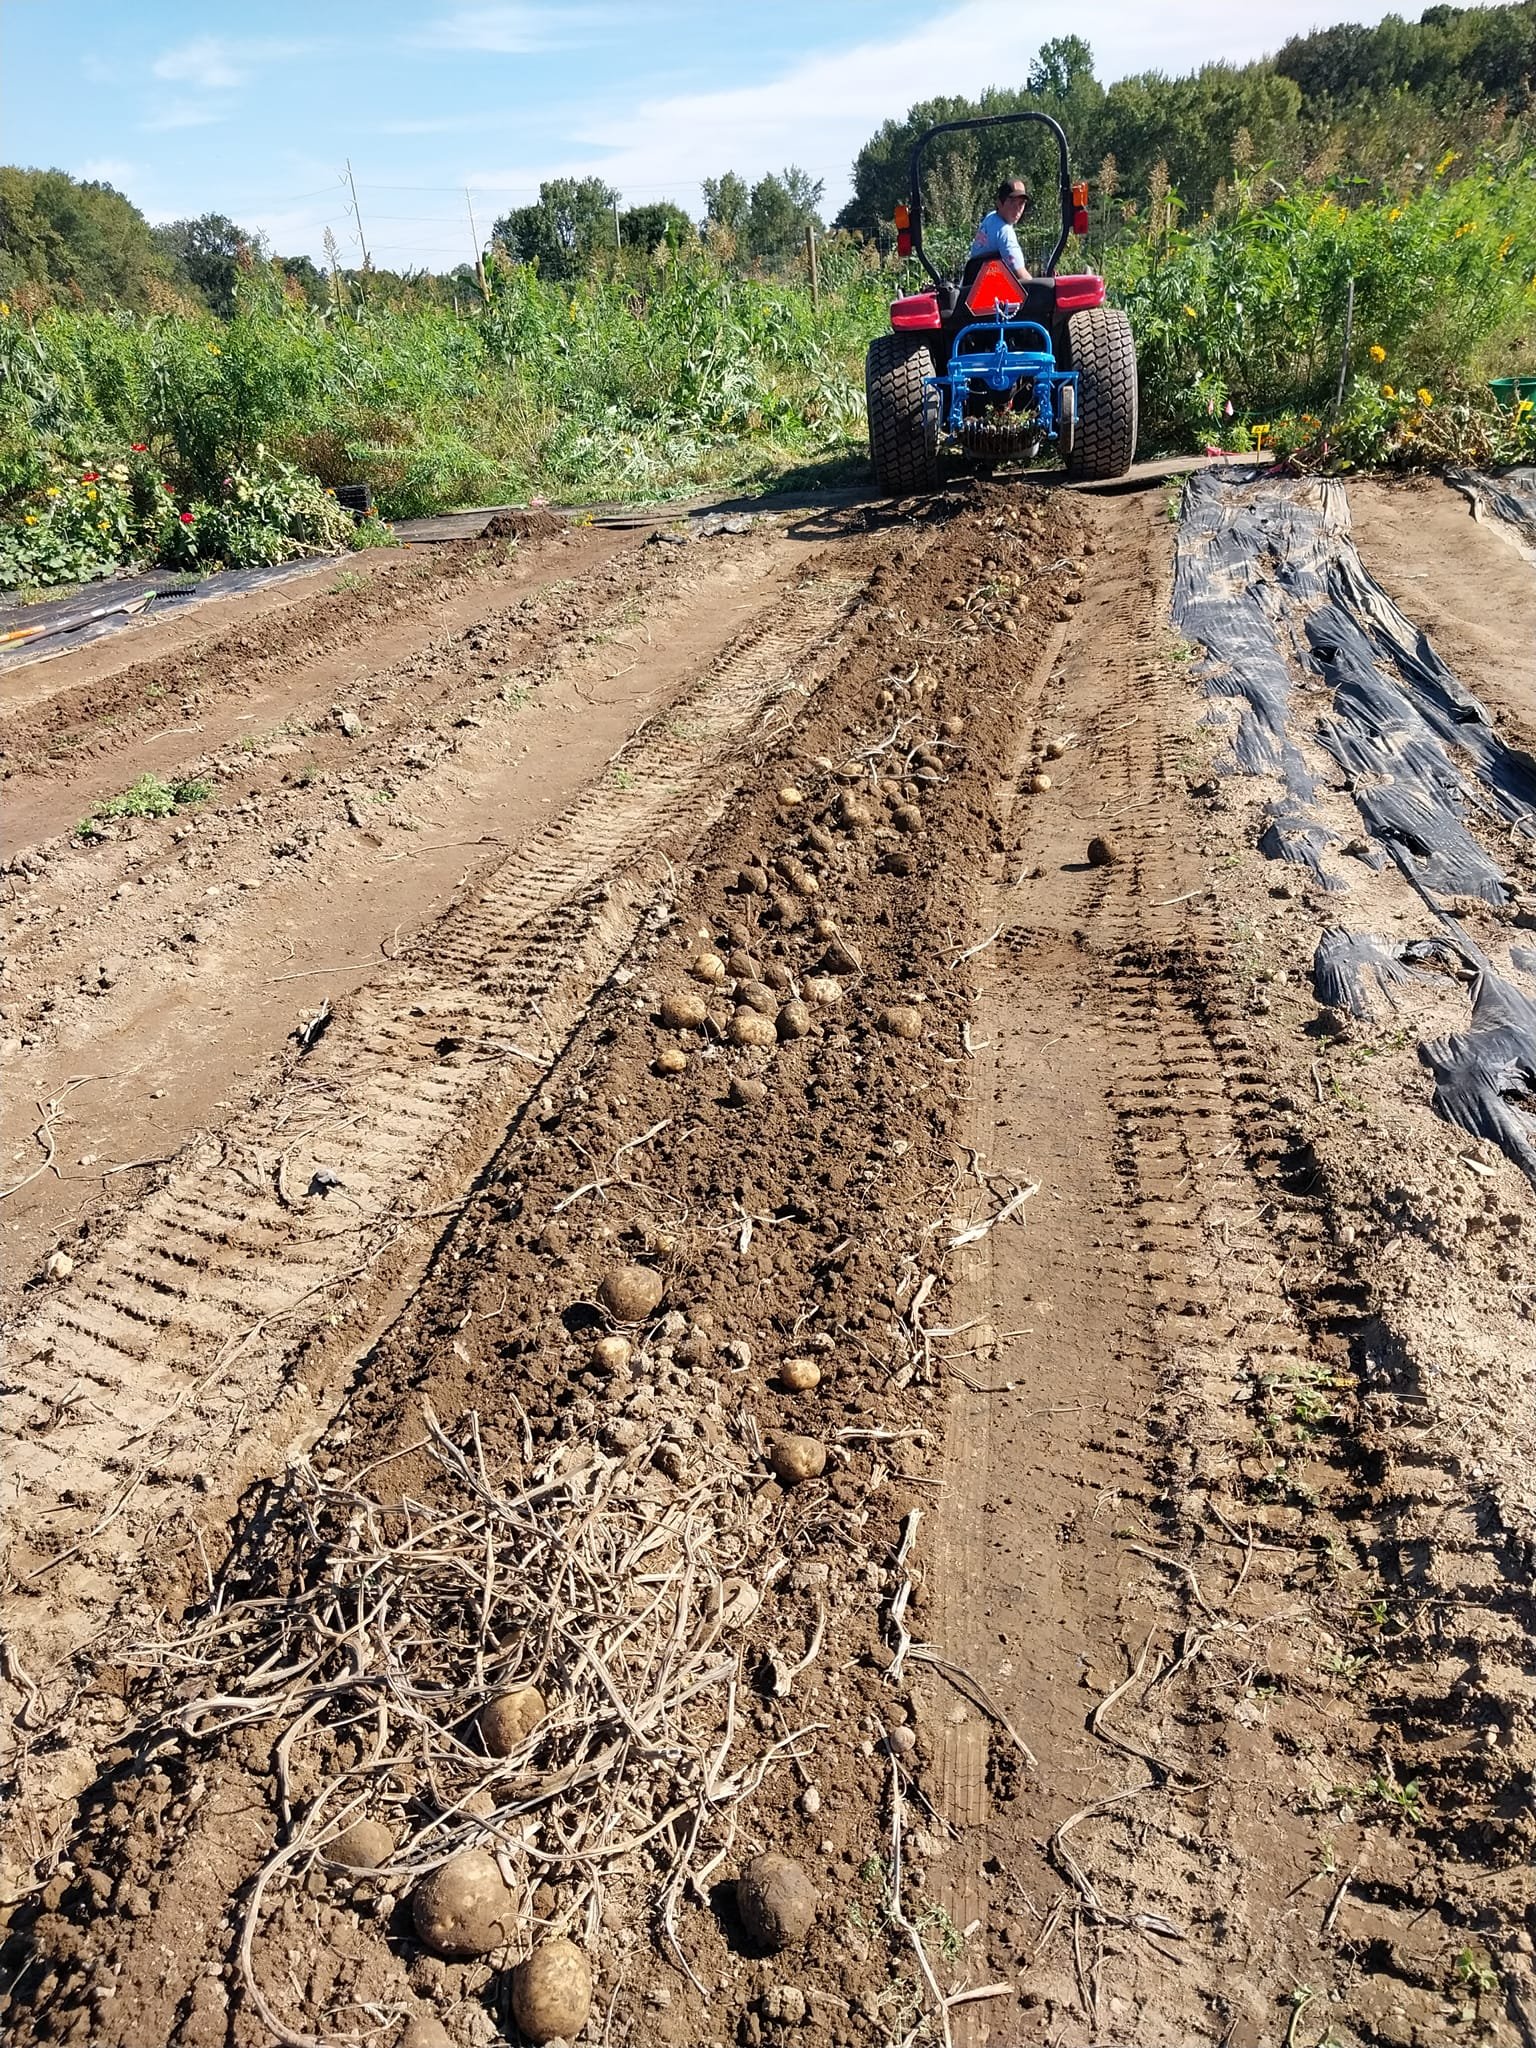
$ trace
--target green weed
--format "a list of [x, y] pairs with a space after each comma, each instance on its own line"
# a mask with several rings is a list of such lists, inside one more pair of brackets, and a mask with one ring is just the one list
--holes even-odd
[[101, 825], [127, 818], [161, 818], [204, 801], [213, 794], [212, 784], [200, 779], [182, 779], [168, 783], [152, 775], [146, 775], [127, 790], [99, 805], [79, 823], [76, 833], [85, 838], [100, 836]]

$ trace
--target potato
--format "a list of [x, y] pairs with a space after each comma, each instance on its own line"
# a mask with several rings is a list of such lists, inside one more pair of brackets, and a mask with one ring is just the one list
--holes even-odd
[[947, 717], [942, 721], [941, 730], [946, 736], [953, 738], [957, 737], [964, 731], [964, 719], [957, 715], [952, 715]]
[[811, 976], [803, 983], [804, 995], [809, 1002], [823, 1006], [831, 1006], [840, 1001], [843, 993], [840, 983], [830, 976]]
[[384, 1823], [374, 1820], [363, 1819], [355, 1821], [324, 1847], [322, 1853], [331, 1861], [359, 1871], [374, 1870], [388, 1863], [396, 1847], [393, 1833]]
[[1113, 865], [1118, 857], [1113, 843], [1106, 837], [1097, 835], [1090, 840], [1087, 849], [1087, 858], [1090, 865], [1097, 867]]
[[590, 1965], [581, 1950], [568, 1939], [556, 1938], [541, 1942], [511, 1974], [511, 2004], [517, 2026], [530, 2042], [542, 2044], [558, 2040], [573, 2041], [586, 2024], [592, 2004], [593, 1982]]
[[727, 1091], [728, 1099], [732, 1106], [739, 1107], [755, 1106], [765, 1100], [768, 1092], [766, 1084], [756, 1077], [738, 1076], [731, 1079]]
[[857, 946], [834, 931], [827, 935], [827, 946], [822, 963], [823, 971], [832, 974], [856, 974], [862, 971], [862, 956]]
[[895, 807], [892, 812], [892, 823], [897, 830], [907, 835], [916, 835], [922, 831], [924, 822], [921, 811], [915, 803], [904, 803]]
[[765, 982], [748, 980], [739, 984], [736, 991], [737, 1006], [753, 1009], [766, 1016], [775, 1016], [779, 1006], [779, 999], [775, 990]]
[[728, 1028], [728, 1034], [733, 1045], [745, 1048], [771, 1047], [777, 1044], [777, 1029], [774, 1020], [751, 1008], [738, 1008]]
[[696, 981], [717, 984], [726, 978], [726, 965], [719, 955], [712, 951], [703, 951], [693, 957], [689, 964], [689, 973]]
[[656, 1072], [663, 1076], [676, 1076], [686, 1071], [689, 1063], [687, 1054], [678, 1047], [666, 1047], [659, 1051], [653, 1064]]
[[668, 991], [662, 998], [659, 1007], [660, 1020], [664, 1028], [676, 1030], [703, 1028], [708, 1018], [708, 1009], [704, 994], [691, 990]]
[[742, 869], [738, 878], [738, 888], [742, 893], [762, 895], [768, 892], [768, 877], [762, 866], [750, 865]]
[[804, 800], [803, 794], [799, 788], [793, 785], [785, 785], [777, 791], [777, 800], [780, 805], [786, 808], [792, 808], [801, 804]]
[[784, 1434], [775, 1437], [770, 1444], [768, 1454], [770, 1467], [784, 1486], [789, 1487], [820, 1476], [825, 1469], [827, 1457], [826, 1447], [817, 1439], [799, 1434]]
[[781, 1361], [778, 1370], [779, 1383], [787, 1390], [793, 1392], [807, 1392], [815, 1389], [821, 1381], [821, 1369], [814, 1359], [807, 1356], [794, 1356]]
[[837, 814], [839, 821], [847, 831], [867, 830], [873, 822], [871, 813], [868, 807], [845, 793], [839, 801]]
[[746, 950], [739, 948], [731, 952], [726, 964], [728, 975], [737, 982], [759, 981], [763, 978], [758, 961]]
[[56, 1249], [50, 1255], [45, 1266], [45, 1276], [50, 1282], [60, 1283], [69, 1278], [74, 1270], [74, 1259], [61, 1249]]
[[600, 1303], [621, 1323], [633, 1323], [650, 1316], [660, 1304], [664, 1291], [663, 1278], [652, 1269], [630, 1263], [606, 1274], [597, 1293]]
[[819, 893], [820, 883], [801, 861], [790, 856], [782, 856], [775, 861], [776, 871], [795, 895], [801, 897], [810, 897]]
[[520, 1685], [494, 1697], [481, 1708], [478, 1717], [478, 1725], [487, 1753], [495, 1757], [507, 1757], [522, 1744], [544, 1718], [547, 1710], [543, 1694], [533, 1685]]
[[627, 1369], [632, 1355], [632, 1347], [628, 1338], [617, 1334], [610, 1334], [597, 1338], [588, 1357], [592, 1369], [607, 1374], [620, 1373]]
[[1059, 739], [1052, 739], [1046, 742], [1043, 750], [1045, 758], [1054, 760], [1063, 758], [1067, 751], [1066, 743]]
[[454, 2048], [452, 2038], [435, 2014], [421, 2012], [409, 2019], [398, 2048]]
[[417, 1886], [412, 1896], [412, 1920], [417, 1937], [437, 1955], [454, 1959], [482, 1956], [517, 1938], [514, 1896], [503, 1880], [496, 1858], [482, 1848], [460, 1851], [431, 1873]]
[[876, 1029], [887, 1035], [908, 1040], [918, 1039], [922, 1034], [923, 1026], [921, 1012], [913, 1005], [892, 1005], [880, 1010], [875, 1019]]
[[737, 1907], [745, 1930], [756, 1947], [775, 1952], [806, 1937], [814, 1920], [818, 1903], [817, 1894], [802, 1867], [793, 1859], [771, 1851], [753, 1858], [746, 1866], [736, 1886]]
[[812, 1028], [812, 1017], [810, 1009], [804, 1001], [792, 1000], [779, 1009], [776, 1021], [777, 1036], [783, 1041], [797, 1040], [806, 1036]]
[[824, 855], [831, 855], [836, 850], [836, 842], [831, 834], [818, 824], [812, 823], [806, 828], [805, 843], [812, 849]]
[[1043, 773], [1034, 773], [1029, 780], [1029, 787], [1032, 793], [1044, 793], [1050, 790], [1053, 785], [1050, 775]]

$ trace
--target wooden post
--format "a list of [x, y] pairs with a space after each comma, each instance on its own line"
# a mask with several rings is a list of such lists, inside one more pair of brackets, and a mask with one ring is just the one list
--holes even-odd
[[813, 226], [808, 224], [806, 228], [806, 242], [809, 276], [813, 305], [813, 310], [819, 310], [819, 268], [815, 230]]

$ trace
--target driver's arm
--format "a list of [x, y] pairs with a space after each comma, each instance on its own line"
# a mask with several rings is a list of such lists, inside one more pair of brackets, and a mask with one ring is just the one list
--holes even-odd
[[1001, 257], [1020, 284], [1030, 282], [1031, 276], [1015, 228], [1003, 221], [998, 237]]

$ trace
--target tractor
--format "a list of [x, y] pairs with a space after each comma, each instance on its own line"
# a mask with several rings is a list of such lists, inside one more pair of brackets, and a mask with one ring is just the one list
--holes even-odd
[[[919, 136], [909, 155], [909, 201], [895, 210], [899, 254], [917, 256], [933, 287], [895, 299], [890, 310], [890, 332], [871, 341], [865, 366], [868, 425], [874, 471], [881, 490], [898, 497], [932, 489], [941, 482], [942, 450], [956, 447], [986, 471], [1003, 461], [1030, 460], [1052, 443], [1073, 480], [1109, 479], [1125, 474], [1133, 459], [1137, 435], [1138, 391], [1135, 345], [1126, 314], [1105, 304], [1105, 281], [1094, 274], [1056, 274], [1069, 237], [1088, 231], [1087, 185], [1072, 183], [1067, 140], [1059, 123], [1042, 112], [1028, 111], [940, 123]], [[1062, 224], [1039, 275], [1022, 286], [997, 257], [970, 257], [954, 282], [942, 276], [923, 248], [922, 158], [939, 135], [1007, 123], [1040, 124], [1054, 139]]]

